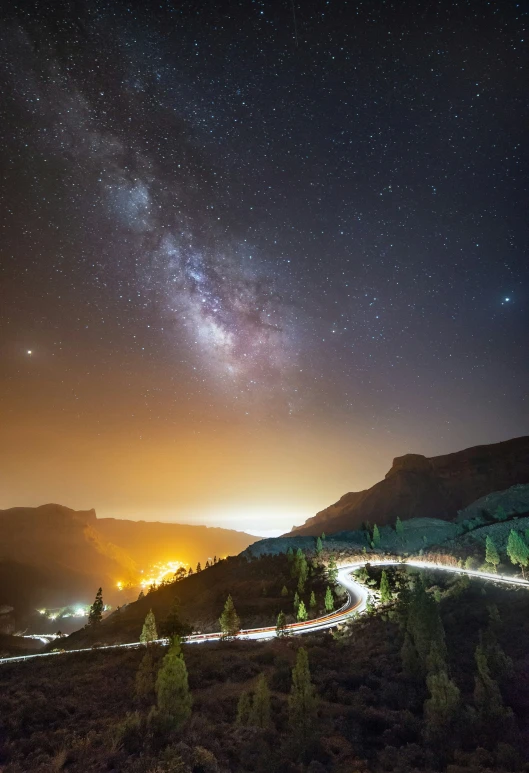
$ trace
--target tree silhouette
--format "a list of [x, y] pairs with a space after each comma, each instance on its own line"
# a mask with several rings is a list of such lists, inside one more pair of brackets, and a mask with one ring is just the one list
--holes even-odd
[[153, 611], [150, 609], [146, 616], [141, 635], [140, 636], [140, 642], [145, 643], [151, 642], [157, 640], [158, 636], [155, 618]]
[[493, 570], [496, 571], [497, 570], [497, 566], [500, 562], [500, 558], [495, 544], [492, 538], [488, 534], [486, 537], [486, 547], [485, 562], [492, 565]]
[[98, 624], [101, 622], [104, 609], [104, 605], [102, 595], [102, 588], [98, 588], [94, 602], [90, 607], [88, 617], [88, 625], [93, 626]]
[[292, 686], [289, 698], [289, 723], [291, 731], [295, 739], [302, 748], [309, 746], [315, 728], [317, 708], [317, 699], [310, 675], [308, 656], [305, 648], [300, 648], [297, 654], [296, 663], [292, 673]]
[[224, 609], [219, 620], [222, 632], [222, 636], [227, 639], [232, 638], [237, 635], [240, 629], [240, 620], [236, 612], [231, 595], [229, 595], [226, 601]]
[[191, 713], [192, 699], [188, 684], [188, 675], [179, 638], [175, 637], [172, 641], [167, 653], [163, 659], [156, 681], [157, 707], [159, 712], [164, 719], [168, 720], [173, 727], [178, 728], [188, 719]]
[[248, 719], [248, 724], [263, 729], [267, 729], [271, 725], [270, 712], [270, 692], [264, 674], [260, 674], [258, 678]]

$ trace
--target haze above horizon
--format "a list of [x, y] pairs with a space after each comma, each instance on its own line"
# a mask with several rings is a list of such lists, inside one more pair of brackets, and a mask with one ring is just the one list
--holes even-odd
[[202, 523], [267, 535], [288, 531], [350, 491], [364, 490], [383, 478], [395, 457], [414, 452], [434, 456], [529, 433], [527, 396], [528, 264], [527, 103], [519, 83], [528, 60], [522, 41], [526, 16], [517, 5], [413, 6], [322, 6], [312, 0], [299, 5], [295, 42], [289, 4], [255, 3], [244, 9], [222, 2], [210, 8], [125, 8], [88, 1], [79, 8], [40, 7], [27, 14], [22, 3], [3, 10], [0, 62], [5, 104], [1, 126], [0, 363], [0, 508], [57, 502], [76, 509], [96, 508], [97, 516]]

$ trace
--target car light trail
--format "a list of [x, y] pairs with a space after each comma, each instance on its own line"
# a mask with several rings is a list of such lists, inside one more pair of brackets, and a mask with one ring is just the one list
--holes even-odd
[[[394, 560], [365, 561], [344, 565], [339, 568], [337, 580], [347, 593], [347, 600], [342, 607], [334, 612], [313, 620], [292, 624], [286, 627], [289, 634], [298, 635], [317, 632], [334, 628], [344, 622], [354, 614], [359, 614], [365, 610], [370, 591], [350, 576], [352, 572], [367, 565], [374, 566], [411, 566], [419, 569], [438, 570], [474, 577], [484, 580], [529, 588], [529, 581], [511, 576], [461, 568], [456, 566], [413, 560], [400, 561]], [[147, 645], [139, 642], [51, 652], [5, 658], [0, 658], [0, 664], [16, 663], [32, 659], [64, 654], [128, 648], [139, 648]], [[235, 640], [268, 640], [276, 637], [276, 628], [272, 626], [254, 629], [241, 630]], [[219, 641], [223, 638], [220, 632], [206, 634], [196, 634], [185, 638], [188, 644]], [[156, 643], [166, 646], [168, 639], [159, 639]]]

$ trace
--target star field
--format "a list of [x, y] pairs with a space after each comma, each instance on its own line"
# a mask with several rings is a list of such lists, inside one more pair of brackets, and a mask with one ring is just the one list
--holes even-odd
[[[112, 457], [124, 442], [131, 451], [151, 443], [165, 458], [186, 456], [179, 439], [195, 436], [193, 481], [200, 487], [206, 461], [236, 447], [220, 509], [232, 507], [242, 482], [280, 473], [272, 500], [297, 504], [296, 491], [306, 484], [308, 446], [315, 475], [325, 480], [299, 501], [309, 512], [348, 490], [370, 484], [386, 470], [393, 455], [414, 451], [432, 455], [529, 432], [527, 389], [528, 182], [527, 119], [527, 11], [522, 4], [500, 2], [394, 3], [304, 1], [291, 3], [246, 1], [231, 3], [160, 3], [155, 6], [88, 1], [75, 7], [54, 3], [13, 3], [5, 13], [0, 39], [2, 180], [0, 291], [1, 397], [7, 443], [17, 436], [32, 448], [36, 435], [52, 446], [103, 443]], [[179, 486], [162, 475], [157, 513], [177, 505]], [[11, 463], [13, 504], [26, 461], [21, 448]], [[102, 507], [115, 507], [105, 486], [93, 495]], [[211, 507], [191, 492], [184, 507]], [[71, 496], [52, 480], [48, 496]]]

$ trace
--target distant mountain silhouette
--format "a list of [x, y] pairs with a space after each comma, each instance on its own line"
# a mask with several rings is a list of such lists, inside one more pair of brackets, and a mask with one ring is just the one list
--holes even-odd
[[491, 492], [504, 490], [515, 484], [529, 483], [529, 437], [520, 437], [495, 444], [478, 446], [446, 455], [429, 458], [416, 454], [408, 454], [394, 459], [392, 467], [383, 480], [367, 490], [345, 494], [339, 501], [310, 518], [302, 525], [291, 530], [290, 535], [320, 535], [323, 531], [330, 534], [344, 530], [355, 530], [366, 522], [381, 525], [395, 522], [398, 516], [401, 520], [423, 517], [451, 520], [455, 518], [458, 510]]
[[117, 596], [116, 581], [137, 580], [140, 569], [147, 569], [157, 561], [184, 560], [194, 565], [212, 555], [237, 554], [257, 539], [244, 533], [225, 529], [180, 524], [107, 519], [98, 519], [94, 510], [76, 511], [58, 504], [49, 504], [38, 507], [17, 507], [0, 511], [0, 604], [13, 605], [18, 613], [37, 606], [56, 607], [92, 601], [98, 586], [106, 590], [105, 599], [116, 604]]

